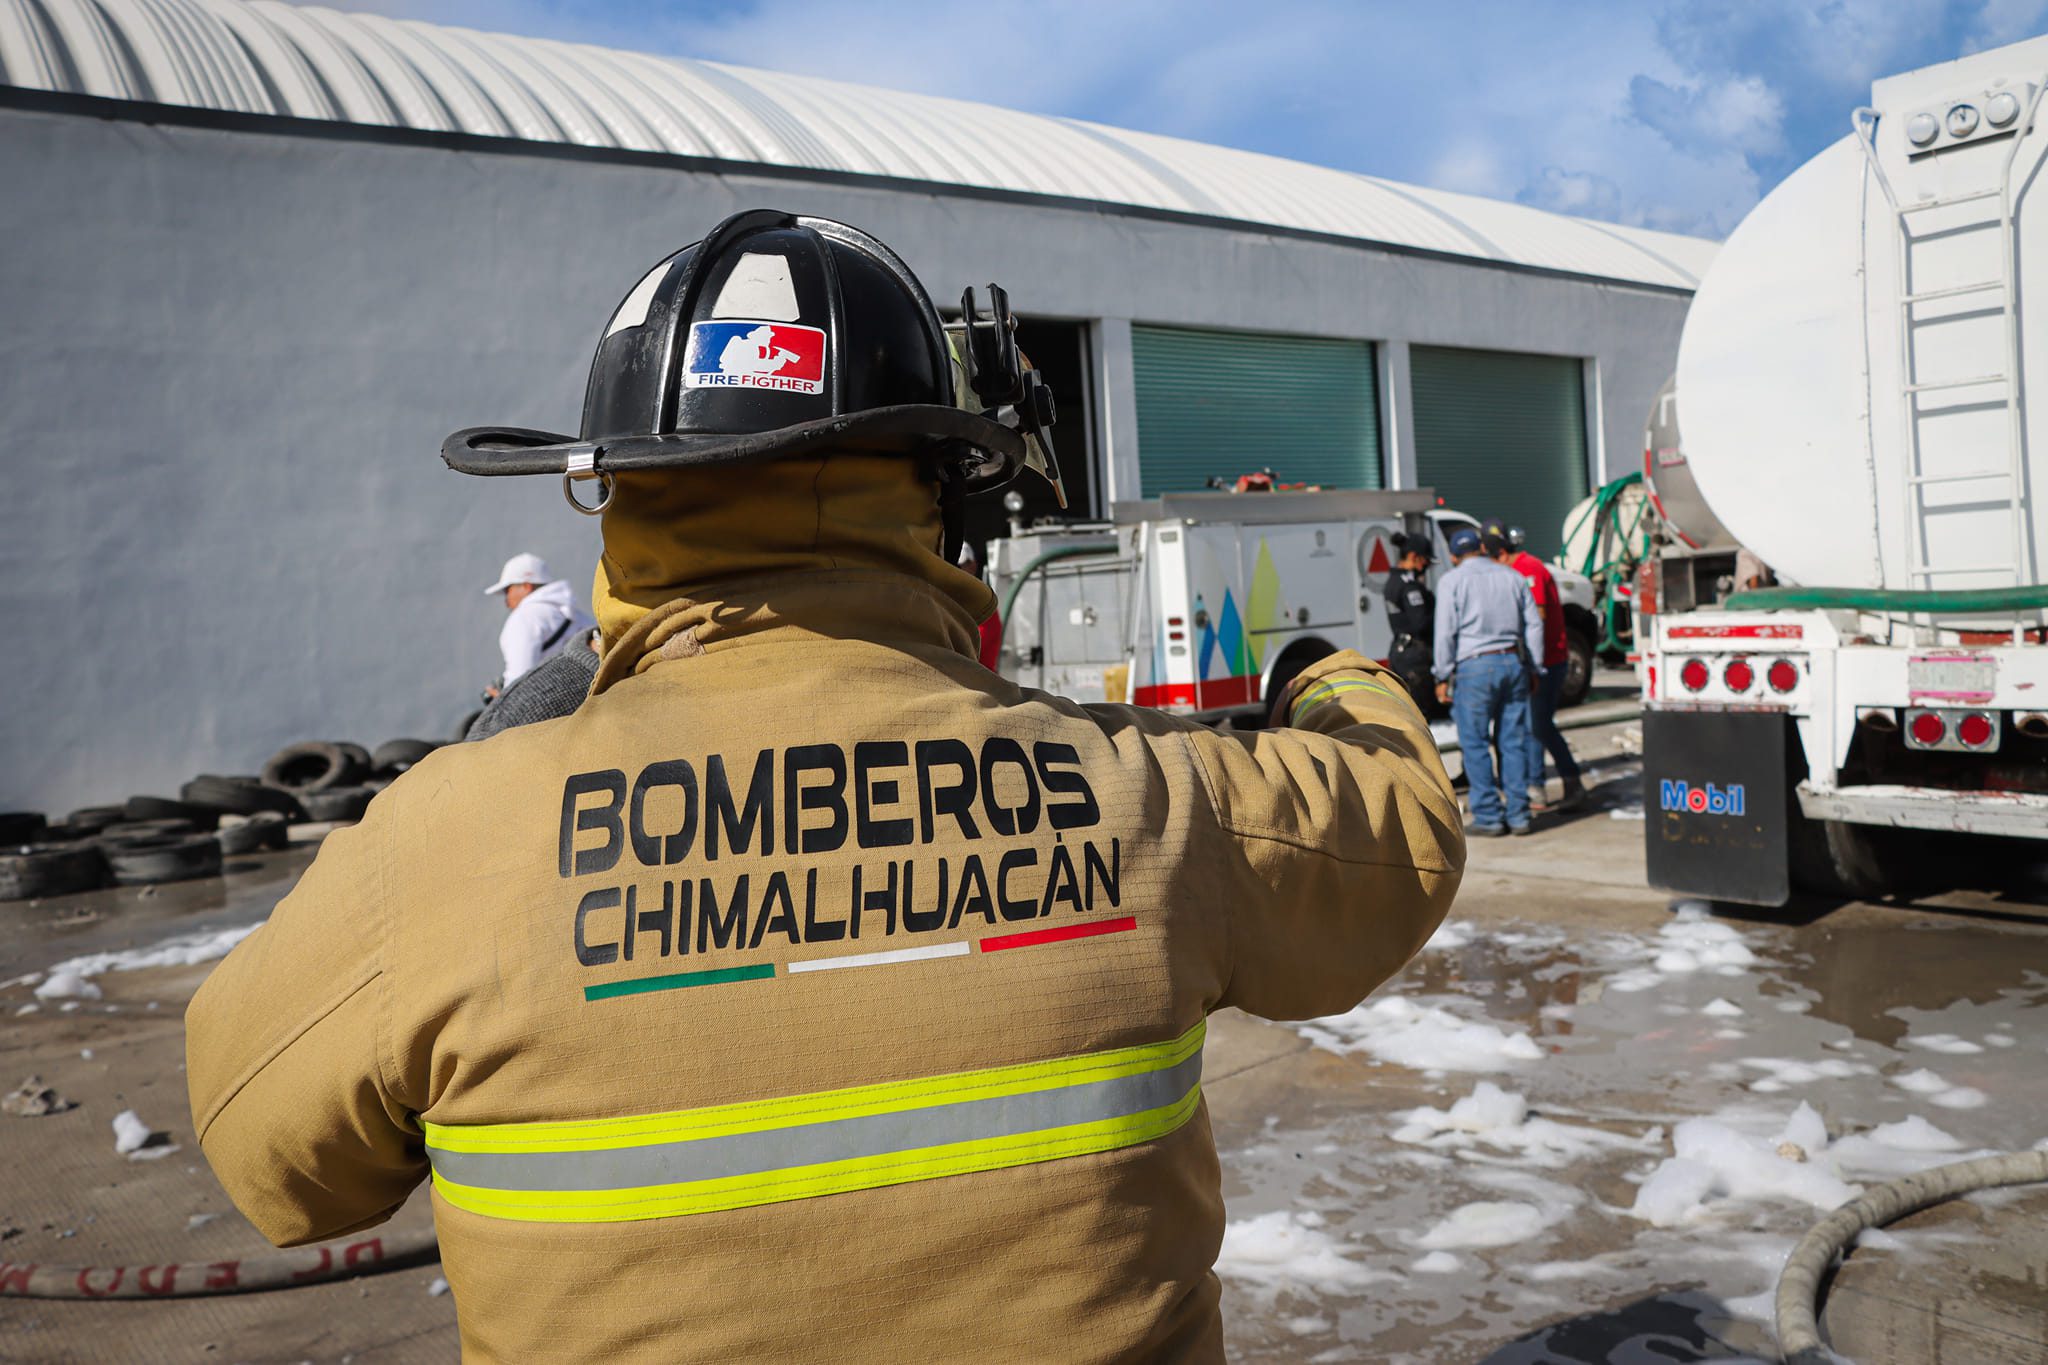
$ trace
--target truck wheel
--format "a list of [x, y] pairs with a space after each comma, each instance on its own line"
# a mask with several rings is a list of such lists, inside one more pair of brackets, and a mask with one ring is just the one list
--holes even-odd
[[1566, 673], [1559, 701], [1559, 707], [1572, 707], [1582, 704], [1590, 692], [1594, 665], [1594, 647], [1591, 638], [1580, 630], [1572, 629], [1567, 632], [1567, 650]]
[[1818, 895], [1862, 900], [1875, 898], [1897, 888], [1878, 846], [1875, 827], [1836, 821], [1811, 820], [1794, 809], [1788, 837], [1791, 878], [1796, 888]]

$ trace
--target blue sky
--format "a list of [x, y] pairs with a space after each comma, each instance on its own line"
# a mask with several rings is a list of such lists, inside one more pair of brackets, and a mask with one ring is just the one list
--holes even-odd
[[1007, 4], [914, 0], [328, 0], [340, 7], [825, 76], [1176, 135], [1641, 226], [1721, 237], [1784, 175], [1846, 131], [1849, 110], [1868, 100], [1871, 79], [2048, 31], [2048, 0], [1455, 0], [1431, 5], [1370, 0], [1024, 0]]

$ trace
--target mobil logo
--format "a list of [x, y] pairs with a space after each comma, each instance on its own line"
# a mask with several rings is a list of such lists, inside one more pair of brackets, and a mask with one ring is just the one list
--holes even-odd
[[685, 352], [682, 383], [684, 388], [744, 387], [810, 394], [823, 393], [826, 337], [821, 329], [786, 323], [729, 319], [693, 323]]
[[1682, 780], [1660, 780], [1660, 807], [1663, 811], [1714, 815], [1743, 816], [1745, 803], [1745, 787], [1741, 784], [1695, 784]]

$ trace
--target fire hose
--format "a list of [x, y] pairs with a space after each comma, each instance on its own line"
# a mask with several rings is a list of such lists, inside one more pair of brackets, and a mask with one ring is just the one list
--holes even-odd
[[438, 1258], [436, 1234], [430, 1229], [379, 1235], [213, 1262], [107, 1266], [0, 1262], [0, 1297], [91, 1300], [184, 1298], [285, 1289], [407, 1268]]
[[1808, 1231], [1795, 1245], [1779, 1278], [1775, 1302], [1776, 1332], [1786, 1365], [1835, 1365], [1840, 1359], [1821, 1346], [1816, 1315], [1821, 1279], [1843, 1249], [1864, 1229], [1879, 1227], [1907, 1214], [1973, 1191], [2048, 1180], [2048, 1148], [1951, 1163], [1880, 1185], [1837, 1209]]

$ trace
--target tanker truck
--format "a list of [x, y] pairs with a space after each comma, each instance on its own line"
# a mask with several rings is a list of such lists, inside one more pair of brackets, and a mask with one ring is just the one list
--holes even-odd
[[2048, 354], [2048, 202], [2043, 201], [2048, 37], [1879, 80], [1848, 135], [1784, 180], [1734, 231], [1701, 282], [1683, 330], [1678, 363], [1687, 470], [1720, 527], [1775, 571], [1781, 586], [1737, 592], [1707, 607], [1639, 600], [1647, 868], [1652, 885], [1678, 894], [1764, 906], [1784, 904], [1794, 887], [1862, 897], [1889, 889], [1906, 830], [1982, 839], [2048, 840], [2048, 603], [2040, 562], [2047, 533], [2048, 413], [2025, 362]]

